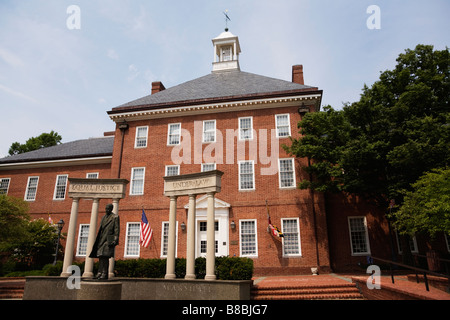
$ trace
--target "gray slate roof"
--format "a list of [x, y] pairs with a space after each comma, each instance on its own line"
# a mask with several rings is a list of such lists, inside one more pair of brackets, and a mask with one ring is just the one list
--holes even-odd
[[146, 96], [124, 104], [117, 107], [117, 109], [147, 105], [158, 105], [183, 101], [200, 100], [208, 100], [218, 98], [255, 95], [259, 95], [278, 92], [311, 89], [317, 90], [317, 88], [287, 81], [236, 70], [232, 71], [214, 72], [205, 76], [186, 82], [151, 95]]
[[23, 162], [65, 159], [104, 156], [111, 156], [113, 152], [114, 136], [106, 136], [108, 137], [93, 138], [74, 141], [65, 143], [50, 147], [40, 149], [16, 155], [10, 156], [0, 159], [0, 164]]

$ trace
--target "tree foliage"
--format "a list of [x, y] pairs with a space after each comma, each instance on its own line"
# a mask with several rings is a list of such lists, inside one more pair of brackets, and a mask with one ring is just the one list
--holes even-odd
[[444, 232], [450, 235], [450, 168], [434, 170], [425, 174], [414, 183], [412, 191], [407, 191], [403, 205], [396, 211], [392, 215], [395, 220], [395, 226], [400, 233], [405, 233], [411, 235], [419, 233], [426, 233], [433, 237], [439, 232]]
[[304, 169], [311, 174], [312, 181], [303, 181], [299, 184], [301, 188], [313, 188], [319, 191], [342, 191], [362, 196], [377, 203], [381, 208], [387, 208], [390, 199], [395, 199], [397, 204], [402, 204], [405, 190], [412, 190], [411, 185], [421, 177], [424, 173], [433, 169], [446, 167], [450, 161], [450, 115], [449, 110], [450, 76], [450, 59], [449, 50], [435, 51], [432, 46], [419, 45], [413, 50], [409, 49], [399, 55], [395, 69], [381, 72], [379, 80], [370, 87], [365, 85], [359, 101], [345, 105], [340, 111], [328, 106], [321, 112], [307, 114], [299, 124], [301, 136], [298, 140], [293, 139], [291, 146], [284, 146], [288, 152], [296, 156], [310, 158], [310, 165]]
[[12, 143], [9, 149], [9, 155], [14, 155], [23, 153], [35, 150], [60, 144], [62, 137], [56, 132], [52, 131], [49, 133], [43, 133], [36, 137], [32, 137], [27, 140], [24, 145], [17, 142]]
[[17, 198], [8, 196], [4, 194], [0, 194], [0, 252], [5, 250], [8, 245], [9, 244], [18, 240], [23, 237], [26, 231], [26, 223], [29, 219], [28, 210], [28, 203], [22, 199]]

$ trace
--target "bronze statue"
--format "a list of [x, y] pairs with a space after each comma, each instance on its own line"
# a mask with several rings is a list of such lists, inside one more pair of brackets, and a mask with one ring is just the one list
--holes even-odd
[[102, 218], [99, 230], [91, 253], [89, 256], [91, 258], [99, 258], [99, 262], [98, 273], [95, 279], [103, 280], [108, 280], [109, 259], [114, 256], [115, 246], [118, 244], [120, 228], [120, 224], [119, 215], [112, 213], [113, 207], [111, 203], [106, 206], [106, 215]]

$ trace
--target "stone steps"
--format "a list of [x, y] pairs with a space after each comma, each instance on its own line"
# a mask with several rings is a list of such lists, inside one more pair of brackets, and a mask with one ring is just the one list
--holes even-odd
[[3, 281], [0, 281], [0, 300], [11, 299], [22, 299], [22, 298], [24, 294], [25, 280], [7, 280]]
[[364, 299], [354, 284], [349, 283], [349, 284], [326, 286], [321, 285], [313, 286], [300, 286], [280, 287], [274, 286], [272, 287], [254, 286], [252, 290], [251, 297], [252, 300], [314, 300], [349, 299]]

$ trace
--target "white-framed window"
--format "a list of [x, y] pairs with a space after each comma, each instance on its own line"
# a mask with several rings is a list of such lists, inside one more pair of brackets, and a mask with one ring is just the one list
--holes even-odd
[[[161, 256], [162, 258], [167, 257], [168, 251], [168, 246], [169, 226], [169, 222], [167, 221], [163, 221], [165, 222], [162, 222], [161, 244]], [[177, 256], [177, 252], [178, 230], [178, 220], [176, 223], [176, 239], [175, 252], [175, 256]]]
[[174, 123], [168, 125], [168, 136], [167, 145], [179, 145], [181, 141], [181, 123]]
[[180, 173], [180, 166], [178, 165], [166, 165], [165, 168], [165, 176], [172, 176], [179, 175]]
[[86, 178], [91, 179], [98, 179], [99, 175], [99, 173], [97, 172], [93, 173], [88, 173], [86, 174]]
[[34, 201], [36, 197], [38, 184], [39, 177], [37, 176], [31, 176], [30, 178], [29, 176], [25, 195], [25, 200], [28, 201]]
[[246, 161], [240, 161], [238, 162], [239, 168], [239, 190], [255, 190], [255, 183], [254, 166], [254, 162], [253, 160], [250, 160]]
[[215, 142], [216, 140], [216, 120], [207, 120], [203, 121], [203, 137], [202, 142], [204, 143]]
[[243, 117], [238, 119], [239, 121], [239, 140], [252, 140], [253, 138], [253, 118], [251, 117]]
[[132, 168], [131, 178], [130, 191], [130, 195], [143, 195], [144, 193], [144, 183], [145, 171], [145, 167], [139, 167], [135, 168]]
[[292, 159], [279, 159], [279, 187], [282, 188], [294, 188], [296, 185], [295, 178], [294, 159], [290, 158]]
[[[409, 245], [411, 253], [418, 253], [418, 248], [417, 243], [416, 236], [410, 236], [409, 239]], [[400, 237], [399, 236], [397, 231], [395, 229], [395, 232], [397, 244], [399, 254], [401, 254], [403, 253], [402, 248], [402, 238]]]
[[362, 216], [354, 216], [352, 217], [348, 217], [348, 220], [350, 236], [351, 251], [352, 255], [365, 255], [370, 254], [370, 248], [368, 234], [367, 226], [366, 217]]
[[246, 220], [239, 220], [240, 227], [239, 225], [240, 241], [239, 240], [240, 245], [240, 256], [245, 257], [258, 257], [257, 232], [257, 223], [256, 219]]
[[76, 256], [78, 256], [83, 257], [87, 255], [87, 245], [88, 241], [89, 229], [90, 228], [89, 224], [80, 224], [79, 229], [78, 241], [77, 246]]
[[203, 163], [201, 166], [201, 172], [212, 171], [212, 170], [216, 170], [216, 163]]
[[284, 236], [282, 241], [283, 245], [283, 256], [287, 257], [292, 256], [301, 256], [300, 237], [299, 222], [299, 218], [281, 218], [282, 228], [282, 232]]
[[140, 222], [127, 222], [126, 234], [125, 241], [125, 246], [124, 257], [139, 257], [140, 253], [140, 246], [139, 242], [140, 238]]
[[276, 125], [276, 137], [282, 138], [283, 137], [288, 137], [291, 135], [290, 128], [290, 119], [289, 114], [278, 114], [280, 115], [275, 115]]
[[136, 127], [135, 147], [136, 148], [143, 148], [147, 147], [148, 128], [148, 126], [139, 126], [141, 127]]
[[57, 175], [53, 199], [56, 200], [64, 200], [65, 198], [67, 184], [68, 176], [67, 174], [65, 175]]
[[8, 192], [9, 187], [11, 178], [0, 178], [0, 194], [7, 194]]

